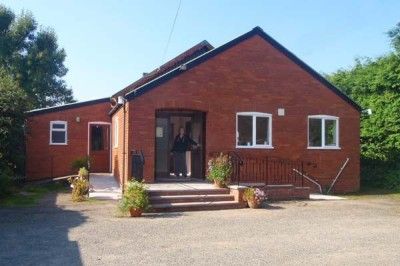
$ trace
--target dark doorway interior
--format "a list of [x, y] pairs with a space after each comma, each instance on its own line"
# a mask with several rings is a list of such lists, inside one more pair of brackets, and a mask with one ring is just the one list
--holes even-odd
[[104, 173], [110, 171], [110, 126], [101, 124], [94, 124], [90, 126], [90, 130], [89, 134], [90, 138], [90, 144], [89, 142], [90, 147], [89, 151], [91, 172], [95, 172]]
[[204, 179], [205, 175], [204, 155], [205, 139], [205, 112], [182, 110], [163, 110], [156, 112], [156, 124], [155, 133], [156, 137], [155, 142], [155, 173], [156, 179], [161, 180], [168, 179], [172, 180], [177, 179], [186, 179], [182, 176], [175, 176], [174, 171], [174, 159], [171, 153], [175, 137], [178, 134], [180, 126], [184, 128], [187, 135], [200, 145], [199, 147], [186, 152], [186, 161], [188, 176], [191, 179]]

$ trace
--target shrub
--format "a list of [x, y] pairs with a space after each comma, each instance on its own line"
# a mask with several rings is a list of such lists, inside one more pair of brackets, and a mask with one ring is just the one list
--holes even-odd
[[72, 186], [72, 200], [75, 202], [85, 201], [87, 198], [87, 194], [88, 196], [90, 186], [88, 176], [89, 178], [89, 173], [87, 169], [83, 167], [79, 169], [78, 176], [76, 177], [72, 177], [68, 180]]
[[129, 181], [127, 184], [125, 191], [121, 200], [119, 204], [119, 210], [123, 213], [128, 213], [131, 208], [135, 209], [139, 209], [143, 211], [147, 210], [149, 206], [149, 197], [147, 192], [146, 187], [142, 182], [136, 181]]
[[363, 187], [373, 187], [391, 190], [396, 191], [400, 191], [400, 164], [397, 162], [384, 161], [374, 160], [369, 160], [363, 159], [361, 162], [361, 181]]
[[84, 167], [83, 167], [79, 169], [78, 176], [83, 179], [88, 179], [89, 177], [89, 171]]
[[82, 168], [90, 169], [90, 160], [89, 156], [84, 157], [78, 158], [72, 162], [71, 167], [74, 171], [77, 171]]
[[227, 154], [220, 153], [217, 157], [210, 159], [208, 163], [208, 172], [207, 179], [223, 185], [226, 185], [228, 182], [232, 172], [232, 164], [230, 158]]
[[258, 188], [247, 188], [244, 190], [243, 199], [245, 201], [254, 201], [258, 204], [260, 204], [266, 199], [265, 192], [262, 190]]
[[87, 198], [87, 197], [89, 190], [89, 181], [86, 179], [78, 177], [74, 177], [76, 178], [72, 178], [70, 182], [73, 188], [72, 189], [72, 201], [77, 202], [85, 201]]
[[8, 174], [3, 172], [4, 173], [0, 173], [0, 198], [3, 198], [11, 194], [12, 190], [12, 180]]

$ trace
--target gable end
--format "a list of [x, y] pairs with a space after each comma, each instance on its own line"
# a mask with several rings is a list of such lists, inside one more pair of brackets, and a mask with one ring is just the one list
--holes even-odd
[[266, 33], [259, 27], [255, 27], [254, 29], [226, 43], [199, 56], [184, 64], [185, 67], [180, 66], [137, 88], [126, 95], [127, 100], [131, 100], [162, 84], [184, 72], [210, 59], [226, 50], [251, 37], [257, 35], [261, 37], [275, 48], [308, 73], [315, 79], [317, 80], [358, 111], [361, 112], [362, 108], [355, 102], [332, 84], [316, 71], [309, 66], [287, 49]]

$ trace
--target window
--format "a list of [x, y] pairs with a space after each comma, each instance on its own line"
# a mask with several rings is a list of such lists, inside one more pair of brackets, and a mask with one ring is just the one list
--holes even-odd
[[98, 125], [91, 127], [91, 150], [94, 151], [99, 151], [104, 150], [104, 131], [102, 126]]
[[237, 148], [272, 148], [272, 116], [271, 114], [252, 112], [242, 112], [237, 114]]
[[339, 148], [339, 121], [338, 117], [323, 115], [314, 115], [308, 117], [308, 148], [313, 149], [335, 149]]
[[65, 121], [51, 121], [50, 124], [50, 145], [67, 145], [67, 122]]
[[114, 148], [117, 148], [118, 146], [119, 127], [118, 122], [118, 117], [115, 117], [114, 122]]

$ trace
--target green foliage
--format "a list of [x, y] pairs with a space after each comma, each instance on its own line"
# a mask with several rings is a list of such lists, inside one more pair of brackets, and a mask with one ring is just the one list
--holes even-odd
[[7, 70], [16, 81], [18, 85], [28, 96], [29, 104], [36, 108], [52, 106], [58, 104], [68, 103], [73, 101], [72, 90], [68, 89], [63, 78], [67, 72], [67, 68], [63, 65], [66, 55], [64, 50], [59, 48], [57, 42], [57, 38], [53, 30], [42, 28], [38, 29], [38, 25], [31, 13], [27, 12], [22, 12], [18, 17], [12, 11], [0, 4], [0, 66]]
[[83, 167], [79, 169], [78, 176], [81, 178], [88, 179], [89, 177], [89, 171], [84, 167]]
[[119, 210], [123, 213], [127, 213], [132, 208], [134, 209], [147, 210], [149, 206], [149, 198], [148, 193], [146, 189], [146, 187], [142, 182], [136, 181], [132, 181], [128, 182], [124, 193], [122, 198], [119, 204]]
[[227, 184], [232, 173], [232, 164], [229, 155], [221, 153], [216, 157], [211, 159], [210, 159], [208, 163], [208, 173], [207, 178], [208, 180], [220, 183], [223, 185]]
[[25, 113], [27, 106], [27, 98], [24, 92], [19, 87], [13, 78], [9, 75], [5, 69], [0, 67], [0, 172], [8, 172], [11, 176], [15, 174], [23, 174], [22, 170], [24, 165], [24, 152], [25, 148], [24, 143], [24, 130], [23, 126], [25, 121]]
[[71, 168], [76, 171], [80, 171], [78, 170], [82, 168], [90, 169], [89, 167], [90, 163], [90, 159], [89, 156], [85, 156], [85, 157], [78, 158], [73, 161], [71, 165]]
[[250, 201], [254, 200], [255, 196], [255, 189], [253, 188], [246, 188], [243, 193], [243, 200], [246, 201]]
[[371, 187], [384, 189], [390, 191], [396, 191], [400, 192], [400, 163], [395, 161], [385, 161], [365, 159], [361, 161], [362, 167], [361, 166], [362, 183], [362, 187]]
[[365, 108], [371, 108], [373, 112], [372, 116], [362, 116], [361, 123], [361, 154], [364, 159], [389, 161], [394, 160], [400, 155], [400, 56], [394, 52], [374, 59], [357, 59], [354, 67], [348, 70], [340, 70], [328, 77], [333, 83], [354, 99]]
[[42, 198], [47, 194], [53, 192], [65, 191], [66, 188], [64, 184], [58, 182], [56, 183], [51, 183], [36, 185], [29, 185], [25, 186], [21, 189], [14, 188], [12, 193], [7, 196], [0, 201], [0, 206], [11, 207], [20, 207], [33, 206], [37, 204], [41, 198]]
[[69, 180], [73, 188], [72, 189], [72, 201], [77, 202], [79, 202], [87, 200], [87, 196], [89, 192], [89, 183], [88, 179], [79, 177], [74, 177], [76, 178], [72, 178]]
[[388, 35], [391, 40], [391, 43], [394, 48], [397, 52], [400, 52], [400, 21], [394, 28], [389, 31], [388, 30]]
[[5, 172], [0, 172], [0, 199], [4, 198], [12, 193], [12, 180], [9, 175]]

